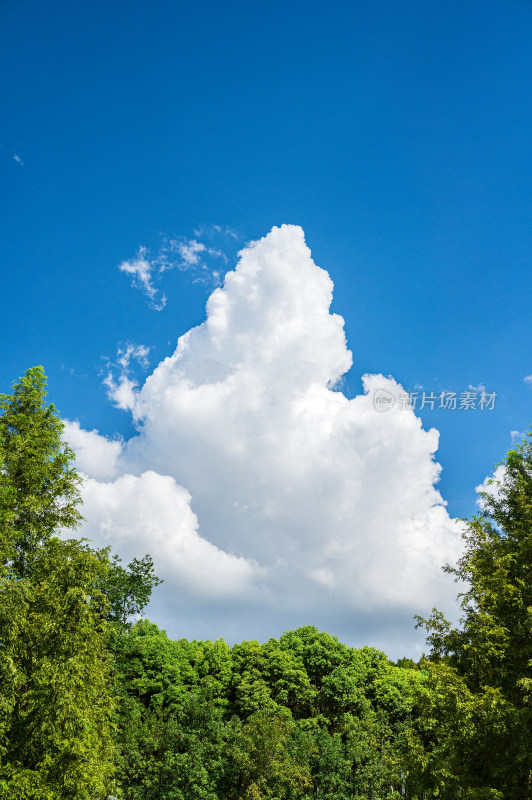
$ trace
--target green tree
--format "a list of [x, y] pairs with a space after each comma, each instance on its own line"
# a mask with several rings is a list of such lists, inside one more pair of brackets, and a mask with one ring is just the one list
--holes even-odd
[[62, 528], [76, 528], [82, 518], [77, 507], [81, 501], [79, 493], [80, 479], [73, 465], [74, 453], [62, 440], [63, 424], [55, 407], [44, 402], [46, 394], [46, 378], [41, 366], [30, 368], [14, 385], [12, 395], [0, 395], [0, 454], [1, 460], [0, 479], [1, 551], [4, 563], [10, 561], [11, 569], [21, 578], [27, 574], [32, 553]]
[[466, 526], [464, 533], [465, 550], [456, 567], [446, 567], [446, 571], [465, 583], [466, 591], [460, 595], [463, 614], [460, 628], [453, 628], [436, 609], [428, 620], [418, 619], [418, 624], [426, 627], [431, 651], [428, 666], [432, 689], [425, 697], [425, 735], [430, 744], [425, 771], [438, 776], [433, 792], [445, 791], [448, 798], [511, 797], [520, 800], [532, 797], [532, 595], [532, 434], [527, 434], [524, 441], [508, 454], [503, 463], [502, 479], [492, 481], [488, 491], [481, 493], [483, 508]]
[[300, 734], [287, 709], [266, 709], [254, 713], [243, 722], [235, 717], [231, 722], [231, 733], [228, 746], [228, 779], [224, 787], [222, 796], [236, 800], [293, 800], [304, 795], [305, 790], [311, 787], [311, 779], [304, 738]]
[[118, 738], [119, 744], [119, 772], [126, 800], [217, 800], [220, 795], [217, 788], [227, 769], [227, 729], [225, 712], [232, 668], [231, 652], [225, 642], [172, 641], [155, 625], [146, 620], [140, 620], [124, 633], [117, 648], [116, 659], [120, 709]]
[[130, 800], [216, 800], [224, 795], [218, 794], [218, 785], [227, 763], [227, 728], [223, 721], [221, 710], [211, 701], [200, 694], [189, 694], [180, 708], [147, 709], [130, 701], [123, 709], [119, 765], [125, 799]]
[[108, 569], [104, 559], [76, 540], [66, 542], [51, 536], [46, 545], [33, 553], [31, 574], [23, 580], [6, 574], [0, 583], [0, 797], [57, 798], [64, 800], [92, 800], [103, 795], [110, 785], [113, 771], [112, 723], [113, 705], [109, 690], [109, 664], [105, 632], [99, 612], [90, 594], [95, 581]]
[[[108, 570], [103, 579], [99, 582], [98, 587], [106, 601], [105, 618], [112, 624], [116, 638], [120, 639], [125, 631], [129, 630], [132, 625], [131, 617], [142, 613], [149, 601], [154, 587], [164, 582], [155, 575], [152, 557], [148, 554], [141, 559], [134, 558], [125, 569], [121, 564], [121, 558], [115, 554], [110, 562]], [[110, 548], [106, 548], [106, 553], [110, 554]]]
[[3, 557], [0, 566], [0, 798], [35, 800], [93, 800], [108, 793], [113, 769], [111, 736], [113, 704], [109, 683], [108, 626], [101, 614], [105, 600], [95, 588], [109, 570], [106, 552], [94, 552], [82, 541], [63, 541], [55, 535], [61, 529], [76, 527], [79, 521], [79, 478], [72, 465], [73, 453], [61, 439], [63, 426], [54, 406], [45, 404], [46, 380], [41, 367], [30, 369], [13, 387], [13, 395], [0, 397], [0, 551]]

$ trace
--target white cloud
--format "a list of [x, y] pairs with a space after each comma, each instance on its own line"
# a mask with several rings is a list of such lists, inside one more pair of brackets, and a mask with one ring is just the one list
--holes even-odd
[[[501, 496], [500, 487], [504, 482], [506, 475], [506, 468], [504, 464], [499, 464], [492, 475], [487, 476], [484, 481], [480, 485], [476, 487], [476, 491], [480, 496], [480, 493], [485, 493], [497, 500], [499, 500]], [[479, 496], [476, 502], [481, 509], [485, 507], [485, 497]], [[511, 432], [515, 434], [519, 432]]]
[[200, 261], [200, 254], [204, 253], [207, 247], [202, 243], [195, 240], [185, 240], [176, 243], [176, 247], [184, 265], [187, 266], [197, 265]]
[[119, 269], [123, 272], [131, 276], [133, 285], [142, 290], [147, 296], [150, 302], [150, 306], [155, 310], [162, 310], [166, 304], [166, 297], [155, 287], [153, 282], [156, 269], [156, 265], [148, 259], [148, 251], [146, 247], [141, 246], [138, 251], [137, 255], [132, 259], [128, 261], [124, 261], [119, 265]]
[[525, 376], [524, 380], [527, 384], [532, 385], [532, 373], [531, 375]]
[[125, 375], [121, 375], [117, 380], [110, 371], [102, 381], [107, 388], [109, 398], [117, 408], [124, 410], [133, 410], [136, 402], [136, 392], [138, 388], [138, 383], [134, 380]]
[[118, 467], [117, 463], [122, 451], [123, 444], [122, 440], [111, 439], [101, 436], [97, 430], [87, 431], [81, 428], [79, 422], [66, 420], [65, 425], [65, 437], [76, 454], [76, 467], [82, 472], [90, 475], [99, 480], [108, 480], [118, 476]]
[[13, 160], [21, 166], [24, 166], [24, 162], [23, 161], [19, 155], [15, 153], [13, 156]]
[[[220, 271], [211, 263], [213, 259], [222, 259], [223, 263], [227, 264], [228, 258], [224, 251], [217, 247], [209, 246], [195, 239], [188, 239], [184, 237], [179, 239], [170, 239], [166, 241], [160, 252], [161, 270], [167, 270], [176, 267], [181, 270], [191, 271], [194, 281], [209, 285], [213, 288], [219, 284]], [[229, 236], [218, 226], [211, 226], [212, 230], [200, 229], [194, 233], [199, 236], [206, 235], [212, 239], [214, 235], [225, 237]]]
[[194, 230], [194, 235], [199, 238], [205, 236], [211, 238], [217, 238], [232, 239], [237, 241], [241, 238], [236, 231], [229, 226], [223, 226], [216, 224], [200, 224]]
[[[234, 247], [234, 240], [238, 238], [237, 234], [229, 228], [223, 228], [218, 225], [199, 226], [194, 232], [195, 238], [191, 239], [181, 236], [176, 238], [162, 237], [160, 246], [156, 252], [152, 253], [144, 246], [140, 246], [134, 259], [124, 261], [118, 266], [121, 271], [131, 276], [133, 285], [143, 291], [147, 297], [152, 308], [159, 311], [166, 307], [167, 297], [155, 285], [162, 280], [163, 273], [176, 269], [187, 273], [194, 283], [201, 283], [207, 288], [212, 289], [220, 284], [220, 261], [226, 265], [229, 259], [223, 248], [214, 245], [220, 242], [225, 246], [231, 238], [231, 246]], [[205, 236], [207, 244], [198, 239]]]
[[113, 402], [115, 406], [124, 410], [130, 410], [134, 408], [135, 402], [135, 393], [138, 388], [138, 382], [131, 374], [131, 361], [135, 360], [141, 367], [148, 368], [148, 357], [151, 347], [143, 345], [136, 345], [128, 342], [125, 346], [118, 346], [116, 359], [114, 363], [107, 359], [107, 371], [102, 383], [107, 387], [109, 399]]
[[299, 624], [315, 624], [355, 644], [372, 643], [398, 655], [412, 649], [421, 637], [413, 631], [412, 616], [438, 605], [453, 615], [457, 587], [441, 570], [442, 564], [455, 561], [460, 552], [459, 523], [450, 519], [436, 487], [441, 467], [433, 459], [439, 441], [436, 429], [425, 431], [413, 411], [396, 405], [385, 414], [375, 412], [374, 393], [381, 388], [397, 397], [402, 388], [391, 377], [364, 375], [364, 394], [350, 400], [332, 388], [350, 368], [353, 359], [346, 345], [342, 318], [330, 312], [333, 284], [327, 272], [315, 266], [300, 227], [283, 225], [241, 251], [239, 265], [209, 297], [206, 322], [182, 335], [175, 353], [159, 364], [140, 389], [132, 383], [122, 386], [121, 406], [130, 410], [141, 432], [125, 443], [120, 459], [121, 478], [105, 484], [94, 474], [85, 491], [87, 534], [131, 553], [153, 552], [166, 581], [149, 613], [173, 635], [243, 638], [267, 637]]
[[137, 361], [137, 363], [146, 368], [148, 365], [148, 356], [151, 348], [149, 346], [141, 345], [136, 345], [132, 343], [127, 343], [127, 344], [118, 348], [117, 353], [117, 362], [124, 371], [128, 370], [130, 364], [132, 359]]
[[147, 471], [138, 476], [125, 474], [111, 482], [103, 482], [90, 478], [85, 481], [83, 510], [86, 521], [84, 533], [97, 540], [103, 546], [111, 545], [113, 551], [119, 551], [126, 558], [131, 558], [148, 549], [157, 561], [159, 570], [167, 579], [185, 586], [191, 593], [221, 601], [248, 591], [257, 568], [251, 561], [226, 554], [197, 534], [198, 519], [191, 509], [189, 493], [169, 476]]

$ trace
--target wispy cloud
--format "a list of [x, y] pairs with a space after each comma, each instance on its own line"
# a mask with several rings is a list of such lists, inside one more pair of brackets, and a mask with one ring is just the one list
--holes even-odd
[[213, 260], [221, 260], [224, 264], [228, 264], [228, 258], [225, 252], [219, 247], [207, 245], [196, 238], [190, 239], [183, 237], [166, 240], [161, 250], [161, 256], [165, 269], [177, 268], [184, 271], [193, 271], [193, 282], [200, 282], [208, 285], [212, 288], [219, 283], [220, 271]]
[[215, 224], [200, 224], [194, 228], [193, 233], [196, 238], [200, 238], [204, 237], [210, 240], [219, 237], [227, 239], [239, 240], [241, 237], [234, 229], [229, 226], [223, 226]]
[[[217, 225], [200, 226], [194, 230], [194, 238], [164, 236], [158, 250], [152, 254], [146, 246], [140, 246], [134, 258], [122, 262], [119, 266], [120, 270], [131, 276], [133, 285], [143, 291], [153, 309], [160, 311], [165, 307], [167, 298], [156, 285], [164, 273], [176, 269], [188, 274], [193, 283], [199, 283], [211, 290], [220, 285], [223, 274], [223, 267], [228, 264], [229, 259], [224, 247], [228, 247], [234, 251], [235, 242], [240, 237], [230, 228]], [[203, 237], [206, 241], [199, 241]]]
[[124, 370], [128, 370], [131, 360], [134, 359], [142, 368], [147, 368], [149, 365], [148, 355], [151, 348], [145, 345], [136, 345], [132, 343], [128, 343], [124, 346], [119, 346], [117, 350], [117, 362]]
[[106, 365], [106, 373], [102, 383], [107, 387], [109, 397], [116, 406], [125, 410], [132, 409], [134, 405], [138, 388], [138, 382], [132, 374], [131, 362], [134, 361], [145, 370], [149, 365], [148, 355], [151, 348], [145, 345], [128, 342], [118, 347], [115, 362], [105, 357]]
[[530, 375], [524, 377], [524, 382], [532, 386], [532, 374]]
[[141, 246], [133, 259], [123, 262], [119, 265], [119, 269], [132, 277], [132, 284], [143, 291], [149, 299], [150, 305], [154, 310], [162, 310], [166, 304], [166, 296], [159, 291], [154, 285], [154, 274], [157, 270], [157, 264], [149, 260], [147, 247]]
[[20, 156], [16, 153], [13, 156], [13, 160], [21, 166], [24, 166], [24, 163]]
[[194, 239], [185, 241], [176, 243], [177, 249], [184, 265], [189, 266], [197, 265], [200, 261], [200, 254], [204, 253], [207, 247], [202, 243]]

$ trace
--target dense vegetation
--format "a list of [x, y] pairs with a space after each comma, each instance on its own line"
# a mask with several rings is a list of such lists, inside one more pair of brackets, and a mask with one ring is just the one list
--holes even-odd
[[158, 581], [150, 556], [139, 557], [126, 567], [107, 550], [94, 550], [87, 541], [64, 538], [64, 531], [79, 524], [79, 479], [73, 466], [73, 452], [62, 442], [62, 424], [55, 408], [45, 402], [46, 379], [41, 368], [32, 368], [0, 401], [0, 800], [102, 800], [108, 796], [134, 800], [290, 800], [309, 798], [345, 800], [532, 798], [532, 488], [532, 443], [529, 437], [506, 457], [504, 477], [493, 496], [485, 495], [483, 511], [466, 525], [464, 557], [450, 572], [465, 583], [462, 625], [454, 629], [437, 610], [417, 623], [427, 628], [429, 655], [416, 664], [406, 658], [393, 665], [384, 653], [369, 647], [353, 649], [311, 626], [284, 633], [279, 640], [243, 642], [230, 648], [225, 642], [173, 641], [149, 620], [131, 621], [146, 605]]

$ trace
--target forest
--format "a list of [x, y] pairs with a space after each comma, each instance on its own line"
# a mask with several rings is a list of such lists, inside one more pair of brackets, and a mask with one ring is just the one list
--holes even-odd
[[532, 434], [528, 434], [505, 456], [503, 476], [465, 527], [463, 556], [456, 565], [441, 565], [450, 576], [463, 582], [461, 625], [453, 627], [438, 610], [414, 623], [426, 630], [426, 654], [417, 663], [405, 657], [395, 663], [373, 647], [352, 648], [310, 625], [265, 642], [245, 641], [230, 647], [223, 641], [174, 641], [141, 614], [160, 582], [150, 555], [140, 553], [126, 566], [109, 549], [95, 550], [89, 541], [64, 535], [75, 531], [81, 520], [80, 477], [76, 471], [74, 454], [63, 438], [63, 425], [57, 409], [47, 401], [46, 378], [41, 366], [29, 369], [0, 400], [0, 794], [1, 800], [286, 800], [417, 800], [433, 798], [472, 800], [532, 798], [532, 496]]

